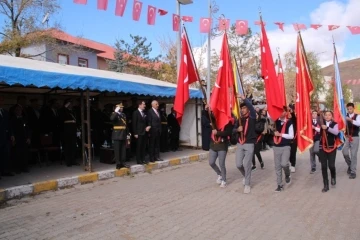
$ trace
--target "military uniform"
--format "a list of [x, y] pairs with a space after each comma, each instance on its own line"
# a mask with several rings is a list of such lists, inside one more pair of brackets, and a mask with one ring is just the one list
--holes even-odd
[[71, 110], [65, 107], [64, 107], [60, 113], [60, 117], [62, 126], [62, 145], [64, 152], [66, 162], [67, 166], [75, 165], [79, 165], [76, 161], [77, 139], [77, 127], [75, 113]]
[[[115, 158], [117, 163], [117, 168], [127, 167], [124, 163], [126, 159], [126, 145], [128, 129], [127, 127], [126, 116], [125, 114], [119, 111], [120, 112], [113, 112], [110, 118], [113, 124], [113, 129], [112, 136], [114, 152]], [[120, 107], [123, 105], [121, 104], [115, 106]]]

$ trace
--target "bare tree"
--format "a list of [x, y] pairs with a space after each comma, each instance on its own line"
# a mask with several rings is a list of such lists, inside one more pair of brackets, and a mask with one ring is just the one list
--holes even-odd
[[24, 47], [46, 41], [52, 39], [49, 32], [41, 30], [45, 30], [43, 19], [46, 14], [50, 15], [60, 10], [60, 7], [57, 0], [0, 0], [0, 14], [5, 17], [4, 25], [0, 33], [1, 37], [0, 53], [7, 53], [19, 57], [21, 56], [21, 49]]

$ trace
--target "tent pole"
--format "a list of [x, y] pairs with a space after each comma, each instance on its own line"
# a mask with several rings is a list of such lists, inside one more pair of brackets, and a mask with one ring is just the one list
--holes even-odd
[[85, 125], [84, 118], [85, 112], [84, 107], [85, 109], [84, 102], [84, 95], [82, 89], [81, 92], [80, 98], [81, 106], [81, 141], [81, 145], [82, 153], [83, 165], [85, 172], [87, 169], [86, 163], [85, 144]]
[[88, 153], [88, 171], [91, 172], [92, 172], [92, 148], [91, 133], [91, 129], [90, 112], [90, 93], [88, 88], [86, 91], [86, 97], [87, 115], [87, 135], [88, 139], [87, 143]]
[[198, 112], [198, 100], [196, 97], [195, 101], [195, 105], [196, 117], [196, 147], [198, 150], [199, 146], [199, 129], [198, 125], [199, 121]]

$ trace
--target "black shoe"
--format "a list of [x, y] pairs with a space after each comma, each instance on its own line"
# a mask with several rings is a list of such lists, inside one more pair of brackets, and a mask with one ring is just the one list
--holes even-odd
[[256, 170], [256, 166], [252, 166], [252, 171], [255, 171]]
[[351, 173], [351, 171], [350, 167], [348, 167], [347, 174], [350, 175]]
[[116, 164], [116, 169], [120, 169], [124, 167], [123, 164]]
[[314, 174], [316, 172], [316, 168], [312, 168], [310, 174]]
[[154, 163], [156, 161], [153, 159], [151, 159], [150, 162]]
[[288, 184], [292, 183], [291, 182], [291, 176], [289, 175], [285, 177], [285, 182]]
[[261, 169], [264, 169], [264, 162], [262, 162], [260, 163]]
[[349, 177], [349, 179], [355, 179], [356, 178], [356, 174], [352, 173], [351, 173]]
[[283, 189], [284, 188], [280, 185], [278, 185], [278, 186], [275, 190], [275, 192], [281, 192]]
[[155, 161], [162, 161], [164, 160], [160, 158], [156, 158], [158, 159], [155, 159]]
[[325, 182], [324, 180], [324, 188], [322, 190], [323, 193], [327, 192], [328, 190], [329, 192], [329, 183], [327, 179]]
[[331, 178], [331, 184], [332, 186], [336, 185], [336, 179], [335, 178]]

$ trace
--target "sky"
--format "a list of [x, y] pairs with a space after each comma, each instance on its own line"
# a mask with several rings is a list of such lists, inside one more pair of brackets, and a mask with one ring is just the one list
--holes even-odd
[[[316, 31], [312, 29], [303, 31], [303, 38], [306, 51], [317, 51], [322, 67], [331, 64], [333, 55], [332, 44], [332, 36], [334, 36], [340, 61], [360, 57], [360, 35], [351, 35], [346, 26], [351, 25], [360, 26], [360, 17], [358, 9], [360, 9], [360, 0], [339, 0], [335, 1], [313, 0], [303, 0], [299, 1], [289, 0], [254, 0], [250, 1], [240, 0], [215, 0], [219, 10], [215, 16], [223, 15], [233, 23], [237, 20], [249, 20], [249, 25], [255, 32], [259, 32], [259, 26], [254, 25], [254, 21], [259, 20], [259, 8], [265, 22], [269, 40], [274, 54], [276, 48], [279, 48], [281, 53], [295, 50], [296, 44], [296, 34], [291, 23], [318, 24], [327, 24], [342, 25], [339, 29], [329, 32], [325, 26]], [[58, 0], [61, 6], [61, 11], [57, 14], [50, 17], [50, 23], [59, 22], [63, 30], [74, 36], [79, 36], [114, 46], [116, 39], [130, 40], [130, 34], [144, 36], [152, 43], [154, 56], [162, 53], [159, 43], [159, 39], [167, 38], [176, 39], [177, 33], [172, 30], [172, 14], [177, 12], [177, 0], [142, 0], [143, 6], [140, 21], [132, 21], [132, 8], [133, 0], [128, 0], [124, 16], [120, 17], [115, 16], [115, 0], [109, 0], [109, 5], [107, 11], [97, 10], [96, 0], [88, 0], [87, 5], [74, 4], [72, 0]], [[197, 47], [204, 46], [206, 39], [206, 34], [200, 33], [199, 29], [201, 17], [208, 17], [208, 0], [193, 0], [194, 4], [181, 6], [181, 15], [192, 16], [195, 20], [191, 23], [185, 23], [192, 46]], [[146, 20], [147, 8], [148, 4], [165, 10], [169, 13], [164, 16], [156, 15], [156, 25], [152, 26], [147, 25]], [[219, 50], [221, 43], [221, 38], [213, 39], [212, 48]], [[285, 22], [285, 33], [278, 30], [274, 22]]]

